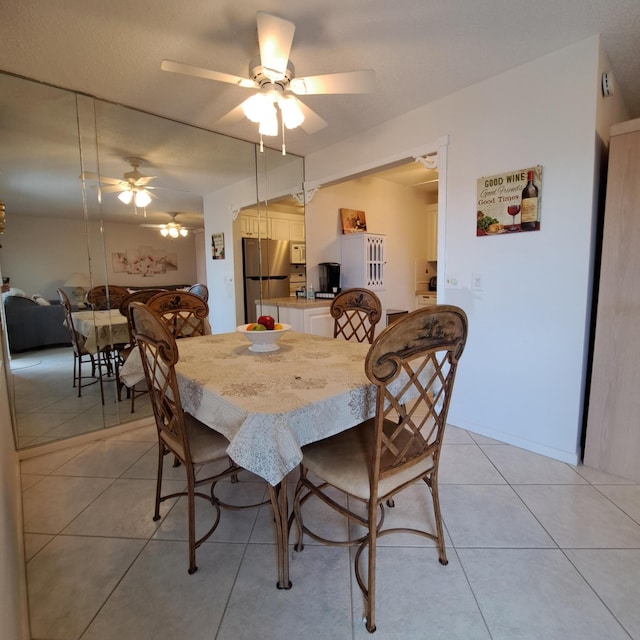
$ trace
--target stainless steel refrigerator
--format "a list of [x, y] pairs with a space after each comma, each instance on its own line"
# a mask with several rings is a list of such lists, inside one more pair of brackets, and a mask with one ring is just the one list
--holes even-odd
[[291, 270], [290, 241], [252, 238], [243, 238], [243, 266], [245, 297], [245, 322], [249, 323], [257, 321], [256, 306], [256, 301], [290, 296], [289, 278]]

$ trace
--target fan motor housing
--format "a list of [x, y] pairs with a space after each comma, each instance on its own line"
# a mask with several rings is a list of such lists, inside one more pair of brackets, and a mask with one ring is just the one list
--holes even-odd
[[249, 77], [260, 86], [260, 88], [267, 84], [272, 84], [280, 86], [283, 89], [287, 89], [291, 80], [295, 77], [295, 68], [293, 64], [290, 60], [288, 61], [284, 79], [273, 82], [265, 73], [259, 57], [250, 61], [249, 68]]

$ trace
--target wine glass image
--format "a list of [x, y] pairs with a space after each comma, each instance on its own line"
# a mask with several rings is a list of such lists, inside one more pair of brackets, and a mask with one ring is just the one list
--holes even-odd
[[520, 205], [508, 205], [507, 210], [508, 214], [512, 216], [512, 225], [507, 229], [510, 231], [517, 231], [518, 227], [515, 224], [515, 219], [521, 209]]

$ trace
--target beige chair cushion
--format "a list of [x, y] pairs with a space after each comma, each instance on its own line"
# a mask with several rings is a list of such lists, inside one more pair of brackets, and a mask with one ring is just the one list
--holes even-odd
[[[330, 438], [313, 443], [303, 448], [303, 464], [308, 470], [339, 489], [362, 499], [367, 500], [370, 494], [370, 466], [373, 455], [375, 430], [373, 419]], [[428, 472], [433, 465], [433, 459], [431, 455], [419, 462], [379, 481], [378, 496], [384, 497], [399, 487]]]
[[[185, 412], [184, 419], [186, 428], [190, 444], [192, 460], [194, 464], [204, 464], [225, 456], [229, 442], [225, 437]], [[184, 454], [181, 443], [175, 439], [167, 436], [164, 432], [162, 435], [163, 439], [167, 441], [168, 446], [184, 459]]]

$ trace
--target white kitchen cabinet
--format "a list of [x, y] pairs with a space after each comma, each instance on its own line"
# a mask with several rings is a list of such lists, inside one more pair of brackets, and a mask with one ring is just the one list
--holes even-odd
[[258, 216], [254, 214], [245, 213], [241, 213], [239, 217], [240, 221], [241, 237], [255, 237], [268, 238], [268, 230], [267, 221], [265, 216]]
[[304, 216], [298, 216], [299, 219], [294, 219], [290, 220], [290, 240], [293, 242], [305, 242], [305, 229]]
[[433, 262], [437, 261], [438, 236], [437, 232], [438, 222], [438, 203], [428, 206], [426, 211], [427, 219], [426, 257], [428, 261]]
[[291, 234], [290, 230], [291, 224], [290, 220], [283, 218], [275, 217], [271, 215], [269, 217], [269, 238], [276, 240], [291, 240]]
[[343, 235], [341, 239], [342, 258], [341, 267], [341, 288], [361, 287], [375, 291], [385, 290], [385, 236], [377, 234], [365, 233], [352, 233]]
[[278, 308], [277, 304], [264, 303], [262, 304], [258, 303], [256, 305], [256, 318], [258, 318], [262, 315], [268, 315], [274, 318], [275, 322], [280, 322], [278, 315]]
[[333, 333], [334, 321], [330, 313], [330, 303], [318, 306], [316, 302], [313, 306], [307, 306], [304, 302], [296, 305], [279, 305], [278, 311], [279, 317], [279, 322], [290, 324], [292, 329], [296, 331], [327, 337], [333, 337]]
[[270, 212], [267, 214], [263, 213], [258, 217], [256, 210], [247, 210], [240, 213], [239, 217], [241, 237], [257, 237], [300, 242], [305, 242], [304, 223], [304, 216], [280, 212]]

